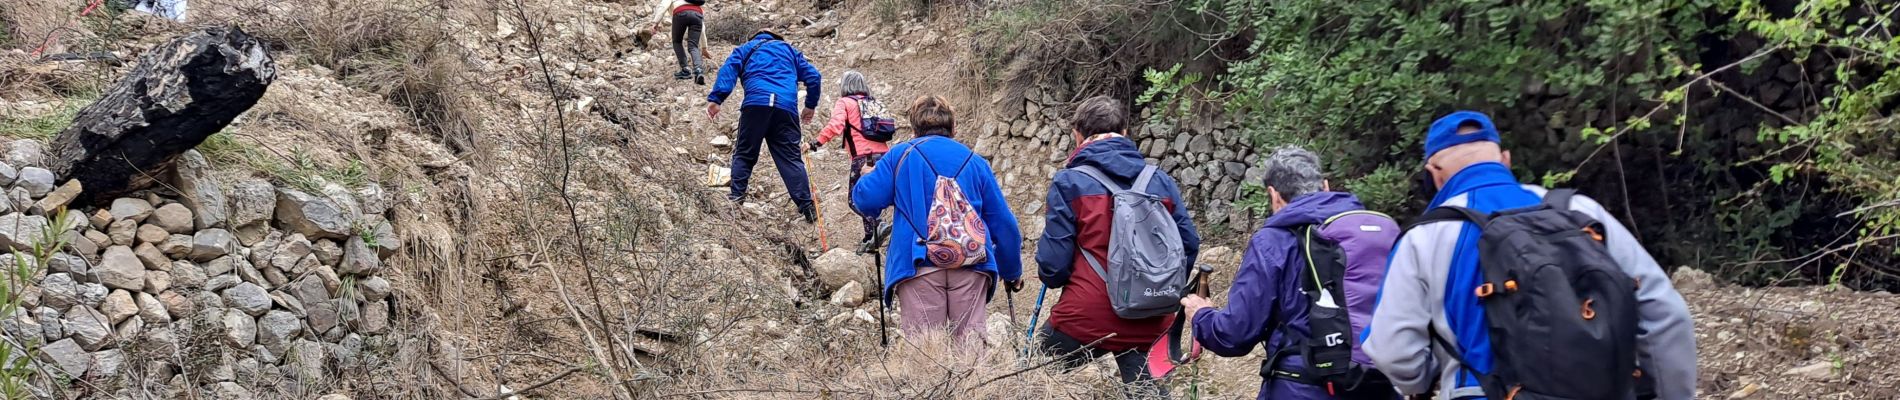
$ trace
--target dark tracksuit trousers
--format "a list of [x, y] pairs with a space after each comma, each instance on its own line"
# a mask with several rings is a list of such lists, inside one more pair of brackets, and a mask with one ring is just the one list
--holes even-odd
[[745, 106], [741, 108], [738, 126], [738, 134], [731, 163], [733, 169], [731, 178], [729, 199], [738, 200], [745, 198], [751, 176], [762, 143], [768, 147], [779, 173], [795, 205], [803, 210], [813, 205], [806, 169], [801, 157], [801, 135], [798, 116], [791, 112], [776, 107], [762, 106]]
[[1168, 398], [1168, 393], [1166, 387], [1158, 385], [1149, 371], [1147, 363], [1148, 349], [1135, 349], [1118, 353], [1090, 347], [1084, 342], [1045, 325], [1041, 330], [1042, 339], [1039, 345], [1040, 350], [1045, 354], [1062, 359], [1057, 365], [1064, 371], [1074, 370], [1101, 356], [1113, 355], [1123, 385], [1124, 397], [1131, 399]]
[[[849, 176], [849, 181], [850, 187], [854, 187], [862, 174], [862, 170], [865, 166], [874, 165], [885, 153], [873, 153], [860, 156], [854, 157], [851, 164], [851, 172]], [[880, 217], [881, 213], [862, 214], [864, 229], [864, 240], [868, 242], [877, 235], [877, 231], [880, 224]], [[848, 137], [844, 140], [854, 140]]]
[[703, 17], [700, 12], [685, 11], [673, 14], [671, 37], [672, 43], [680, 69], [689, 72], [698, 73], [702, 72], [702, 63], [700, 46], [703, 33]]

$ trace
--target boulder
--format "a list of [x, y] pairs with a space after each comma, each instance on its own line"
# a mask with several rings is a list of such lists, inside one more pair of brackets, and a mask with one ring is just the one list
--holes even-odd
[[22, 251], [31, 251], [36, 243], [41, 240], [48, 225], [47, 218], [36, 215], [26, 215], [19, 213], [11, 213], [4, 215], [0, 215], [0, 249], [8, 249]]
[[77, 112], [72, 125], [52, 140], [47, 165], [58, 175], [83, 181], [88, 190], [77, 201], [88, 205], [155, 185], [158, 177], [170, 176], [177, 156], [220, 131], [257, 102], [276, 77], [276, 66], [264, 44], [237, 28], [207, 27], [160, 44], [145, 52], [134, 67], [95, 102]]
[[223, 292], [224, 305], [233, 309], [242, 311], [253, 316], [261, 315], [270, 309], [271, 301], [268, 294], [264, 288], [250, 282], [243, 282]]
[[4, 162], [0, 162], [0, 186], [7, 186], [12, 185], [17, 178], [19, 174], [18, 170], [11, 164]]
[[[317, 260], [321, 265], [338, 266], [338, 262], [344, 257], [344, 248], [335, 241], [331, 240], [318, 240], [313, 243], [311, 254], [317, 255]], [[361, 240], [357, 235], [351, 235], [350, 238]]]
[[150, 293], [161, 293], [171, 288], [175, 283], [171, 272], [164, 271], [148, 271], [146, 275], [143, 291]]
[[128, 219], [114, 221], [107, 229], [107, 233], [112, 245], [129, 246], [136, 244], [136, 232], [138, 227], [138, 223]]
[[169, 233], [178, 234], [190, 233], [194, 229], [195, 219], [192, 211], [181, 203], [172, 203], [160, 207], [154, 211], [151, 222]]
[[174, 286], [184, 288], [193, 289], [202, 288], [209, 279], [203, 269], [196, 264], [188, 261], [174, 261], [172, 265], [172, 270], [170, 273]]
[[125, 290], [115, 290], [110, 293], [100, 306], [99, 310], [105, 317], [109, 324], [115, 325], [130, 317], [138, 314], [139, 310], [138, 306], [134, 301], [130, 293]]
[[257, 333], [256, 320], [249, 314], [243, 311], [235, 309], [229, 309], [224, 312], [220, 318], [224, 328], [223, 339], [226, 344], [241, 348], [248, 347], [254, 343]]
[[364, 279], [360, 279], [356, 281], [356, 287], [359, 293], [361, 293], [367, 301], [381, 301], [389, 296], [392, 290], [389, 282], [381, 276], [374, 276]]
[[197, 150], [187, 150], [179, 155], [174, 178], [174, 186], [182, 197], [183, 204], [188, 207], [193, 216], [193, 228], [202, 230], [224, 226], [230, 214], [228, 201], [218, 181], [210, 175], [211, 167], [206, 159]]
[[79, 304], [79, 284], [68, 273], [53, 273], [45, 276], [40, 283], [41, 292], [39, 301], [42, 306], [51, 307], [57, 309], [64, 309]]
[[46, 213], [51, 213], [70, 204], [83, 190], [81, 182], [77, 180], [69, 180], [57, 188], [50, 192], [36, 204], [36, 207]]
[[39, 358], [43, 361], [57, 367], [59, 376], [72, 377], [83, 377], [90, 370], [93, 359], [92, 355], [85, 350], [73, 339], [64, 339], [39, 348]]
[[836, 248], [825, 253], [813, 261], [812, 265], [820, 282], [826, 291], [835, 291], [850, 281], [869, 281], [868, 277], [873, 268], [870, 256], [857, 254], [853, 251], [841, 248]]
[[109, 210], [109, 215], [114, 218], [122, 220], [130, 220], [136, 223], [142, 222], [151, 215], [155, 208], [150, 203], [143, 199], [133, 198], [117, 198], [111, 204]]
[[136, 295], [135, 301], [139, 309], [139, 317], [145, 320], [146, 323], [153, 324], [160, 324], [172, 321], [172, 317], [169, 310], [164, 303], [158, 297], [151, 294], [142, 292]]
[[135, 256], [144, 268], [155, 270], [168, 269], [173, 261], [161, 251], [153, 243], [142, 243], [133, 249]]
[[346, 240], [346, 245], [342, 262], [338, 265], [337, 272], [346, 275], [364, 276], [373, 275], [381, 270], [380, 260], [374, 250], [359, 236], [353, 236]]
[[213, 228], [199, 231], [193, 236], [192, 247], [190, 257], [193, 261], [204, 262], [213, 260], [231, 253], [237, 248], [236, 239], [230, 232], [224, 229]]
[[156, 296], [158, 300], [168, 312], [170, 316], [173, 320], [184, 320], [193, 316], [198, 308], [196, 304], [187, 297], [175, 291], [167, 291]]
[[119, 374], [126, 361], [126, 356], [123, 350], [119, 349], [110, 349], [92, 353], [92, 375], [101, 378], [116, 378]]
[[[35, 167], [27, 167], [20, 170], [20, 174], [18, 178], [13, 184], [17, 187], [24, 188], [31, 197], [38, 198], [45, 196], [55, 188], [55, 176], [52, 171], [43, 168]], [[23, 204], [18, 207], [24, 207]]]
[[303, 322], [301, 318], [289, 312], [278, 310], [272, 310], [257, 321], [257, 343], [275, 354], [283, 354], [292, 341], [298, 338], [302, 332]]
[[389, 326], [390, 311], [388, 307], [388, 303], [383, 301], [372, 301], [366, 303], [361, 309], [361, 317], [356, 327], [360, 333], [372, 335], [383, 333]]
[[75, 340], [87, 351], [96, 351], [107, 347], [113, 339], [113, 327], [108, 318], [93, 308], [81, 305], [70, 308], [62, 314], [64, 319], [63, 324], [66, 331]]
[[236, 227], [243, 227], [264, 225], [274, 214], [276, 202], [275, 188], [267, 180], [256, 178], [241, 179], [233, 184], [229, 194], [230, 210], [228, 217], [229, 226]]
[[136, 290], [143, 288], [146, 266], [134, 252], [125, 246], [112, 246], [106, 250], [99, 266], [94, 270], [102, 283], [109, 287], [121, 289]]
[[136, 238], [139, 243], [160, 244], [167, 240], [172, 234], [165, 229], [157, 225], [148, 223], [139, 226], [136, 232]]
[[184, 259], [188, 257], [192, 248], [192, 242], [193, 236], [181, 234], [171, 234], [163, 241], [155, 244], [162, 254], [169, 258], [178, 259]]
[[289, 231], [302, 234], [308, 238], [323, 239], [331, 239], [342, 238], [350, 234], [352, 216], [346, 214], [345, 209], [329, 198], [309, 194], [289, 188], [279, 188], [275, 213], [275, 220]]

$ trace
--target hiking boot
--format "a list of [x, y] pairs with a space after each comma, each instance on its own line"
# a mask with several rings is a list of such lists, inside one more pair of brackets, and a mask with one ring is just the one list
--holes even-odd
[[871, 254], [877, 250], [877, 239], [873, 236], [868, 236], [861, 240], [860, 247], [857, 252], [859, 254]]
[[675, 73], [674, 77], [678, 80], [685, 80], [693, 77], [692, 73], [684, 69], [681, 69]]
[[816, 214], [815, 207], [809, 204], [803, 204], [798, 206], [799, 212], [802, 215], [806, 223], [811, 224], [815, 223], [817, 219]]
[[704, 76], [702, 70], [696, 69], [693, 74], [693, 80], [695, 84], [703, 86], [705, 85]]

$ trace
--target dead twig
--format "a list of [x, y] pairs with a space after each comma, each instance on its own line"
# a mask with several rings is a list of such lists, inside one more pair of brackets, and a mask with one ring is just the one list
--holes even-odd
[[526, 393], [545, 386], [559, 381], [583, 369], [578, 366], [567, 369], [561, 373], [557, 374], [542, 381], [528, 386], [518, 390], [513, 390], [492, 396], [479, 398], [482, 400], [499, 400]]

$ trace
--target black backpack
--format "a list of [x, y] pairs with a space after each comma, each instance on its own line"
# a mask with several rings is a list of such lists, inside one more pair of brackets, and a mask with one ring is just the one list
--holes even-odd
[[698, 6], [703, 6], [706, 2], [706, 0], [685, 0], [687, 3]]
[[[1368, 303], [1353, 304], [1349, 292], [1357, 292], [1363, 300], [1376, 292], [1388, 259], [1385, 251], [1392, 247], [1396, 234], [1384, 233], [1398, 231], [1390, 217], [1378, 212], [1359, 210], [1337, 214], [1320, 223], [1293, 228], [1299, 257], [1293, 261], [1306, 267], [1296, 271], [1308, 308], [1307, 334], [1302, 337], [1290, 335], [1293, 340], [1265, 359], [1261, 367], [1261, 376], [1268, 379], [1287, 379], [1324, 388], [1334, 396], [1350, 391], [1350, 397], [1379, 397], [1379, 390], [1388, 398], [1392, 393], [1390, 380], [1371, 366], [1354, 362], [1353, 342], [1357, 334], [1351, 323], [1352, 318], [1369, 321], [1372, 304]], [[1289, 369], [1278, 368], [1283, 358], [1294, 353], [1301, 355], [1306, 365]], [[1371, 256], [1349, 259], [1345, 246], [1374, 251]], [[1268, 327], [1271, 331], [1285, 329], [1283, 325]], [[1348, 276], [1359, 279], [1349, 285]], [[1360, 272], [1352, 275], [1349, 268]]]
[[[1445, 290], [1474, 290], [1484, 308], [1495, 362], [1489, 375], [1475, 372], [1488, 399], [1622, 399], [1634, 397], [1638, 379], [1636, 352], [1638, 315], [1635, 294], [1637, 282], [1620, 269], [1605, 245], [1603, 224], [1588, 215], [1568, 209], [1574, 190], [1551, 190], [1540, 205], [1488, 214], [1462, 207], [1438, 207], [1427, 212], [1414, 226], [1438, 221], [1470, 221], [1480, 227], [1479, 257], [1484, 282], [1477, 288], [1449, 288]], [[1457, 348], [1428, 328], [1436, 342], [1468, 367]]]

